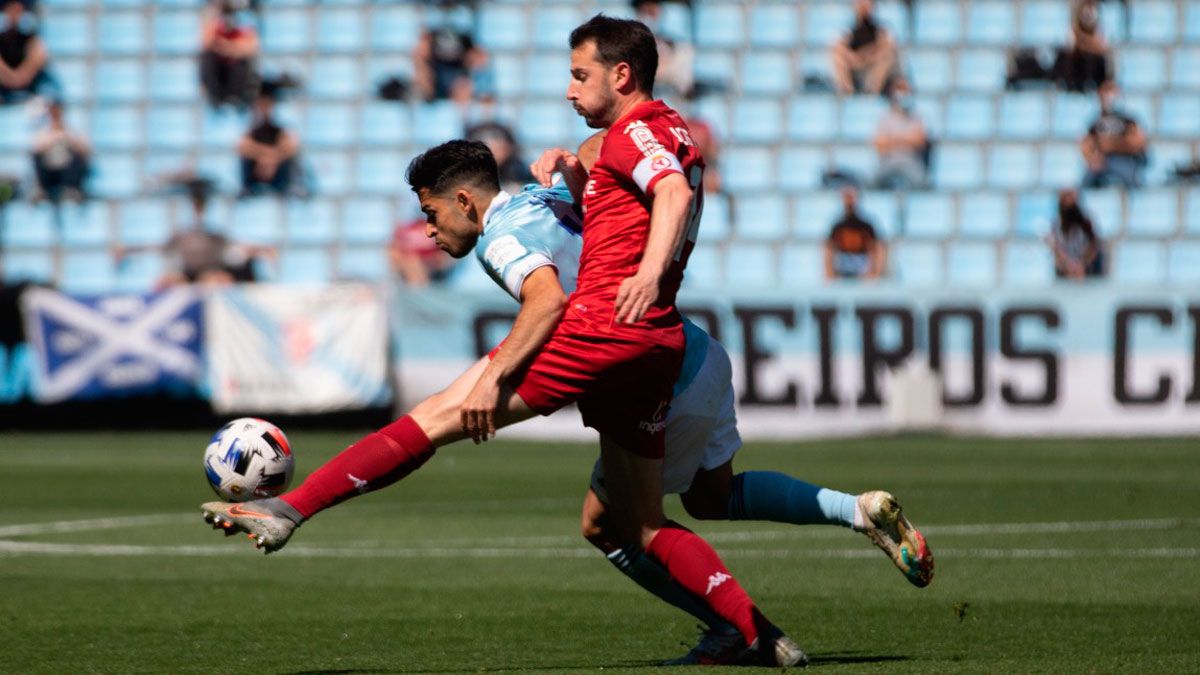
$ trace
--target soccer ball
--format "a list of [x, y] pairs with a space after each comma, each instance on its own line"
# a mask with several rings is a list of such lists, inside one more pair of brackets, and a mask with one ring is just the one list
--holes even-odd
[[255, 418], [240, 418], [227, 423], [214, 434], [204, 453], [204, 469], [209, 485], [223, 500], [237, 502], [276, 496], [285, 491], [290, 484], [294, 467], [294, 459], [288, 441], [281, 430], [267, 421]]

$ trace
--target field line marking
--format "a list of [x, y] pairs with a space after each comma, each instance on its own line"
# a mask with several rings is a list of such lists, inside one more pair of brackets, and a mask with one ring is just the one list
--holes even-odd
[[0, 537], [8, 537], [112, 529], [181, 523], [200, 519], [198, 510], [195, 515], [179, 513], [113, 517], [20, 524], [0, 526]]

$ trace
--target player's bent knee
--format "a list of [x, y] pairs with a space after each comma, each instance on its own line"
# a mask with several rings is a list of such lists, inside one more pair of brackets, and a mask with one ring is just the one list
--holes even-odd
[[700, 520], [728, 520], [728, 500], [713, 499], [706, 495], [695, 495], [686, 492], [680, 498], [686, 512], [693, 518]]

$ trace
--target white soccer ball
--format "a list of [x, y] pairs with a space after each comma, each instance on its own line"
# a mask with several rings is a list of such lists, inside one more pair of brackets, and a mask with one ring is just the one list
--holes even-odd
[[205, 474], [210, 486], [225, 501], [239, 502], [276, 496], [284, 492], [290, 485], [294, 467], [294, 459], [288, 441], [280, 429], [267, 421], [255, 418], [240, 418], [227, 423], [214, 434], [204, 453]]

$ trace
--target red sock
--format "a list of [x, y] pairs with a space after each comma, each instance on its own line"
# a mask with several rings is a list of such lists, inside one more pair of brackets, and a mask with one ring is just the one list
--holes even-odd
[[385, 487], [403, 478], [418, 468], [434, 454], [435, 448], [425, 433], [411, 417], [407, 415], [355, 443], [310, 474], [300, 486], [279, 497], [292, 506], [307, 519], [316, 513], [351, 497]]
[[678, 525], [670, 525], [660, 529], [646, 550], [664, 565], [676, 582], [710, 606], [712, 610], [735, 626], [749, 645], [757, 638], [758, 630], [755, 620], [757, 612], [753, 602], [740, 585], [731, 575], [711, 546], [699, 536]]

